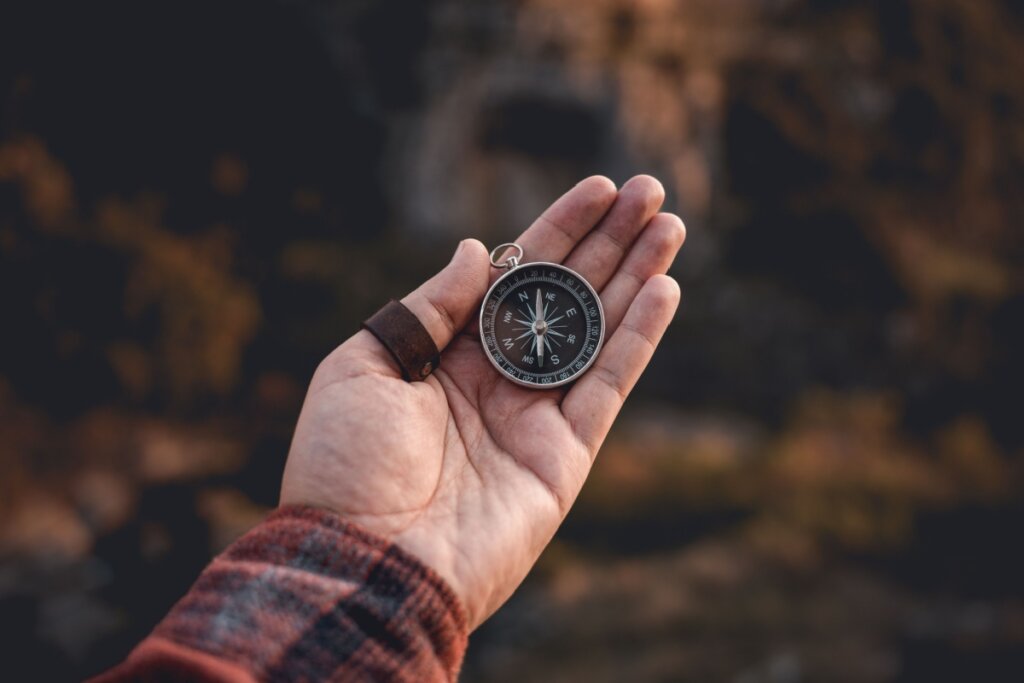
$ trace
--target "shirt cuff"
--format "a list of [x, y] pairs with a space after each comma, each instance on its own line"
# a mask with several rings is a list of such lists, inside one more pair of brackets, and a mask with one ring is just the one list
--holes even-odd
[[308, 507], [281, 507], [216, 558], [151, 636], [203, 652], [243, 667], [259, 680], [455, 680], [466, 648], [468, 631], [466, 611], [446, 582], [431, 569], [403, 549], [327, 511]]

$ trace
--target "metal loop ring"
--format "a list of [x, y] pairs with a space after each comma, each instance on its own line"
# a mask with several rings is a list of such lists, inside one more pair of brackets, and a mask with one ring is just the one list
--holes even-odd
[[[503, 243], [494, 248], [490, 253], [490, 262], [493, 267], [511, 269], [517, 266], [524, 255], [524, 251], [522, 247], [515, 243]], [[509, 248], [517, 249], [518, 255], [510, 256], [500, 263], [496, 262], [496, 254], [502, 253]]]

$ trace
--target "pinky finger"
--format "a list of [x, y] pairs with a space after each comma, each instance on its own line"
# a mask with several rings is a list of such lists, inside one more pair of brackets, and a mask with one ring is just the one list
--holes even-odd
[[579, 440], [588, 448], [593, 459], [607, 434], [623, 403], [650, 360], [661, 338], [673, 317], [680, 299], [680, 290], [676, 281], [666, 275], [655, 275], [644, 284], [630, 305], [622, 322], [606, 343], [593, 367], [576, 382], [563, 399], [561, 411]]

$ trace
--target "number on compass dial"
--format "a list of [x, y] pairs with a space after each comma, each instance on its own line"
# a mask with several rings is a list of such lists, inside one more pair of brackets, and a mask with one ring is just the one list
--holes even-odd
[[585, 280], [573, 271], [557, 264], [533, 263], [513, 268], [492, 286], [481, 307], [481, 336], [485, 350], [492, 363], [509, 379], [522, 385], [543, 388], [567, 383], [589, 368], [599, 352], [604, 332], [603, 310], [597, 294]]

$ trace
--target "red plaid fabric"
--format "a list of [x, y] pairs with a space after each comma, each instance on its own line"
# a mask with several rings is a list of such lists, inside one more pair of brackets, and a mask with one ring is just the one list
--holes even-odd
[[310, 508], [288, 507], [277, 510], [213, 561], [186, 596], [121, 665], [93, 680], [97, 683], [118, 683], [122, 681], [209, 681], [238, 683], [254, 681], [455, 681], [467, 643], [467, 619], [463, 608], [447, 584], [434, 572], [402, 549], [328, 512]]

